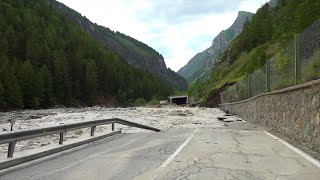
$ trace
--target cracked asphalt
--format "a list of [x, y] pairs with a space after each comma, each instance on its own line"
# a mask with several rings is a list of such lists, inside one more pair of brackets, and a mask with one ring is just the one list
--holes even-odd
[[313, 180], [319, 180], [320, 174], [320, 169], [301, 156], [274, 139], [268, 136], [262, 131], [223, 130], [205, 129], [201, 129], [179, 155], [158, 175], [156, 179], [181, 179], [185, 180], [192, 179], [200, 179], [245, 180], [294, 179], [299, 180], [304, 179]]
[[0, 177], [1, 180], [39, 179], [47, 180], [82, 180], [95, 179], [100, 180], [113, 179], [117, 180], [136, 179], [175, 179], [189, 180], [193, 179], [242, 180], [297, 179], [319, 180], [320, 174], [320, 169], [301, 156], [274, 139], [267, 135], [262, 131], [254, 129], [252, 130], [230, 129], [199, 128], [192, 138], [176, 157], [165, 168], [159, 168], [186, 140], [192, 133], [195, 130], [191, 128], [181, 128], [158, 133], [145, 133], [123, 134], [116, 137], [102, 140], [77, 148], [61, 155], [56, 155], [48, 160], [38, 162]]

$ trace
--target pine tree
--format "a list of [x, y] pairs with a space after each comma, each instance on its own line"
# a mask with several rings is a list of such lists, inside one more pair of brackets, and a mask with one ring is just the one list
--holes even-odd
[[34, 95], [33, 98], [33, 108], [38, 108], [36, 109], [40, 108], [41, 103], [41, 99], [43, 90], [44, 83], [42, 79], [41, 73], [39, 72], [35, 72], [34, 76], [33, 80], [34, 79], [33, 83], [32, 83]]
[[86, 68], [86, 82], [85, 80], [86, 88], [86, 101], [91, 105], [95, 103], [97, 98], [98, 79], [97, 71], [97, 67], [94, 61], [92, 60], [91, 60], [87, 63]]
[[25, 109], [26, 108], [34, 108], [38, 105], [36, 101], [35, 103], [36, 97], [36, 91], [35, 93], [36, 88], [34, 86], [36, 82], [35, 73], [33, 67], [30, 62], [31, 61], [26, 61], [22, 66], [21, 70], [18, 77], [19, 77], [19, 80], [23, 96], [23, 101]]
[[98, 65], [99, 67], [98, 69], [99, 73], [98, 71], [99, 76], [98, 74], [99, 79], [98, 84], [99, 82], [99, 88], [103, 96], [106, 96], [108, 93], [108, 88], [109, 84], [108, 79], [108, 66], [106, 61], [103, 61], [102, 64]]
[[71, 105], [71, 98], [72, 100], [71, 91], [71, 85], [70, 78], [69, 76], [67, 63], [65, 54], [63, 50], [59, 50], [61, 51], [55, 53], [54, 55], [53, 64], [54, 84], [54, 92], [57, 99], [60, 103], [67, 105]]
[[16, 34], [14, 28], [11, 26], [9, 26], [6, 31], [5, 34], [5, 36], [7, 40], [7, 42], [11, 42], [8, 45], [8, 54], [7, 52], [8, 57], [14, 57], [15, 55], [16, 48], [15, 46], [16, 38]]
[[35, 41], [35, 38], [34, 40], [32, 36], [31, 38], [27, 40], [25, 53], [26, 59], [26, 60], [31, 62], [32, 65], [37, 66], [38, 66], [37, 58], [38, 58], [36, 54], [36, 45], [37, 45]]
[[4, 88], [0, 80], [0, 109], [4, 109], [5, 107], [4, 96], [3, 98], [4, 94]]
[[8, 44], [7, 40], [1, 31], [0, 32], [0, 56], [6, 56], [8, 51]]
[[[2, 29], [2, 30], [6, 28], [7, 26], [4, 15], [0, 14], [0, 29]], [[0, 12], [2, 9], [3, 8], [0, 8]], [[0, 3], [1, 5], [1, 0]]]
[[4, 96], [4, 101], [6, 104], [5, 108], [8, 109], [16, 109], [23, 108], [23, 101], [20, 87], [16, 78], [10, 68], [6, 68], [9, 66], [7, 65], [5, 65], [2, 70], [1, 75], [1, 79], [4, 90], [3, 98]]
[[52, 80], [51, 75], [46, 65], [45, 65], [41, 68], [40, 73], [41, 78], [43, 85], [42, 90], [40, 98], [40, 103], [41, 107], [46, 108], [50, 107], [52, 104], [53, 89], [52, 88]]
[[86, 66], [85, 63], [86, 61], [83, 56], [84, 50], [76, 49], [79, 48], [76, 44], [74, 44], [70, 46], [73, 49], [71, 55], [72, 53], [72, 55], [68, 57], [68, 66], [71, 67], [69, 70], [71, 81], [72, 90], [72, 94], [74, 98], [79, 99], [83, 98], [85, 90], [84, 89], [85, 75]]

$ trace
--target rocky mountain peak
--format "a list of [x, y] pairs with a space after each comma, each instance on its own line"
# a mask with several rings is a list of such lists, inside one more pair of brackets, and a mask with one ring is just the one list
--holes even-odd
[[253, 14], [249, 12], [244, 11], [240, 11], [239, 10], [238, 15], [235, 21], [229, 29], [231, 29], [235, 30], [236, 34], [239, 34], [241, 32], [246, 21], [251, 21], [252, 16]]
[[220, 56], [228, 47], [234, 38], [235, 38], [242, 32], [244, 25], [246, 21], [251, 21], [253, 14], [249, 12], [243, 11], [239, 11], [236, 19], [232, 25], [226, 30], [221, 31], [217, 36], [213, 39], [211, 47], [200, 53], [199, 53], [189, 61], [187, 65], [186, 65], [177, 72], [187, 79], [188, 83], [192, 84], [198, 79], [204, 80], [209, 77], [214, 66]]
[[268, 3], [271, 8], [273, 8], [277, 6], [278, 2], [278, 0], [270, 0], [269, 3]]
[[231, 42], [236, 36], [240, 34], [243, 29], [244, 25], [246, 21], [251, 21], [252, 17], [253, 14], [249, 12], [243, 11], [239, 11], [236, 19], [232, 25], [227, 30], [223, 30], [220, 34], [213, 39], [212, 45], [210, 48], [209, 52], [213, 55], [213, 54], [217, 54], [218, 56], [228, 47]]

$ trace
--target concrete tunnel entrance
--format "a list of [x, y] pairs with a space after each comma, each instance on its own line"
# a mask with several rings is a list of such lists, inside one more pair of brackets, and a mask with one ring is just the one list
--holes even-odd
[[188, 104], [188, 96], [170, 96], [169, 98], [169, 102], [172, 103], [179, 105]]

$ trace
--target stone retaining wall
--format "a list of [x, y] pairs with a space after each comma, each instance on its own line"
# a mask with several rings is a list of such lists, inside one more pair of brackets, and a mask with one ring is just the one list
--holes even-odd
[[264, 94], [252, 98], [244, 101], [234, 103], [220, 104], [221, 109], [230, 113], [235, 114], [251, 122], [268, 126], [281, 133], [315, 151], [320, 152], [320, 79], [314, 81], [288, 88]]

